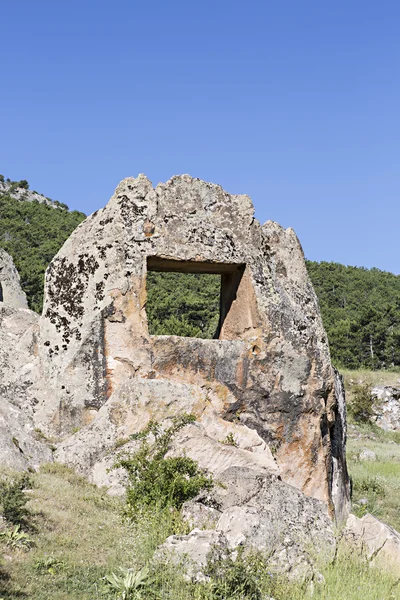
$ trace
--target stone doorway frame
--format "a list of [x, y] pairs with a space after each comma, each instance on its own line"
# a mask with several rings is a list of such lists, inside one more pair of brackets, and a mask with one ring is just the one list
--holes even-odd
[[239, 339], [236, 335], [231, 334], [230, 320], [237, 320], [236, 313], [241, 312], [241, 308], [246, 308], [239, 306], [244, 302], [247, 295], [242, 293], [243, 282], [246, 271], [246, 265], [243, 263], [227, 263], [211, 262], [196, 260], [183, 260], [167, 258], [156, 256], [147, 256], [147, 271], [158, 272], [169, 272], [195, 274], [213, 274], [221, 276], [220, 297], [219, 323], [215, 335], [213, 339]]

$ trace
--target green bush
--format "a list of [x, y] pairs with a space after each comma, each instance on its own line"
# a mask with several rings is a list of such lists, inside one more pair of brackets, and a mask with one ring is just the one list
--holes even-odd
[[[141, 438], [141, 444], [139, 450], [132, 456], [122, 456], [116, 466], [124, 468], [128, 475], [127, 504], [126, 515], [135, 520], [145, 507], [155, 507], [162, 508], [169, 507], [179, 509], [184, 502], [194, 497], [203, 489], [210, 489], [212, 485], [212, 478], [201, 469], [195, 461], [186, 456], [172, 457], [165, 457], [172, 439], [179, 429], [194, 420], [193, 415], [184, 415], [174, 419], [172, 426], [163, 431], [159, 424], [153, 422], [136, 438]], [[151, 433], [154, 438], [154, 443], [150, 443], [149, 437]]]
[[355, 479], [353, 482], [353, 489], [360, 494], [374, 494], [378, 496], [385, 496], [385, 489], [384, 487], [377, 477], [372, 476], [368, 476], [361, 479]]
[[349, 401], [349, 410], [356, 421], [367, 422], [376, 414], [374, 406], [375, 402], [375, 398], [372, 394], [370, 383], [361, 383], [354, 385], [351, 389], [351, 397]]
[[267, 566], [261, 555], [256, 555], [244, 556], [244, 547], [239, 547], [235, 556], [230, 552], [225, 556], [218, 556], [218, 552], [214, 552], [210, 557], [205, 574], [210, 578], [211, 582], [212, 597], [216, 600], [224, 600], [227, 598], [237, 598], [241, 600], [262, 600], [263, 597], [261, 583], [261, 575], [260, 571], [268, 572]]
[[4, 480], [0, 481], [0, 503], [2, 507], [2, 513], [6, 520], [16, 525], [26, 525], [30, 513], [26, 506], [29, 498], [26, 494], [26, 490], [32, 487], [31, 480], [27, 474], [24, 474], [11, 481]]

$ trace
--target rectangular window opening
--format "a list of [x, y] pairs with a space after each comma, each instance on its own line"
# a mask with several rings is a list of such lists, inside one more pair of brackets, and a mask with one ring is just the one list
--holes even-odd
[[182, 261], [163, 259], [156, 257], [148, 257], [147, 262], [147, 296], [146, 309], [149, 331], [150, 335], [171, 335], [209, 339], [219, 339], [223, 323], [235, 298], [238, 287], [243, 274], [245, 265], [239, 264], [211, 263], [192, 261]]

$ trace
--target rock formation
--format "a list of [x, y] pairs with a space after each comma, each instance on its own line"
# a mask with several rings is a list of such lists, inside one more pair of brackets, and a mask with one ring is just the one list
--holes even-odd
[[375, 403], [374, 408], [376, 416], [375, 419], [377, 425], [386, 431], [400, 431], [400, 386], [375, 386], [372, 390], [372, 394], [375, 399]]
[[2, 301], [0, 301], [0, 462], [1, 466], [23, 471], [29, 467], [36, 468], [42, 463], [52, 460], [52, 452], [35, 435], [35, 426], [32, 419], [34, 407], [37, 400], [33, 391], [39, 370], [36, 341], [38, 332], [38, 315], [27, 309], [26, 297], [20, 286], [19, 277], [11, 257], [0, 248], [0, 284], [2, 292]]
[[1, 181], [0, 179], [0, 194], [8, 195], [13, 198], [20, 201], [35, 202], [46, 205], [56, 207], [61, 205], [44, 196], [35, 191], [30, 190], [25, 187], [20, 185], [21, 182]]
[[391, 527], [380, 521], [370, 514], [366, 514], [363, 518], [359, 518], [352, 514], [348, 518], [343, 534], [347, 540], [360, 555], [366, 557], [371, 564], [377, 564], [382, 568], [391, 569], [395, 572], [400, 573], [400, 534]]
[[[254, 210], [249, 197], [229, 195], [221, 187], [185, 176], [176, 177], [154, 188], [144, 175], [123, 180], [105, 208], [87, 218], [70, 237], [47, 269], [44, 312], [41, 320], [39, 352], [47, 392], [36, 412], [38, 420], [53, 434], [68, 436], [75, 428], [85, 428], [60, 447], [59, 456], [89, 474], [120, 437], [140, 430], [151, 417], [193, 411], [210, 436], [213, 423], [224, 429], [237, 428], [243, 432], [245, 450], [255, 455], [272, 453], [283, 480], [308, 495], [323, 501], [333, 513], [335, 501], [339, 512], [345, 514], [349, 491], [344, 456], [343, 418], [338, 405], [327, 340], [320, 317], [318, 303], [306, 271], [302, 249], [292, 229], [285, 230], [271, 221], [262, 226], [254, 219]], [[221, 312], [217, 338], [212, 340], [149, 335], [146, 313], [146, 274], [148, 270], [221, 274]], [[85, 441], [92, 440], [90, 453]], [[332, 495], [332, 482], [338, 488]]]
[[[255, 219], [251, 199], [226, 193], [221, 187], [182, 175], [154, 188], [144, 175], [122, 181], [107, 206], [86, 219], [73, 233], [47, 269], [43, 315], [38, 321], [31, 311], [25, 311], [26, 325], [16, 326], [13, 315], [4, 316], [11, 337], [7, 341], [11, 358], [1, 357], [7, 389], [5, 399], [24, 409], [24, 418], [48, 435], [59, 437], [54, 459], [67, 463], [88, 476], [94, 483], [109, 485], [116, 494], [122, 488], [116, 472], [108, 473], [118, 444], [144, 428], [150, 420], [164, 421], [183, 413], [195, 414], [196, 422], [181, 429], [169, 452], [188, 454], [224, 482], [227, 493], [215, 490], [214, 507], [217, 530], [209, 533], [209, 540], [221, 535], [228, 547], [242, 542], [275, 551], [278, 563], [287, 559], [293, 567], [320, 553], [323, 538], [328, 555], [335, 547], [331, 518], [343, 523], [348, 514], [350, 498], [345, 455], [346, 430], [344, 393], [340, 376], [334, 372], [314, 290], [307, 275], [302, 249], [294, 232], [269, 221], [261, 226]], [[150, 335], [146, 313], [146, 276], [148, 271], [174, 271], [186, 273], [213, 273], [221, 276], [220, 317], [215, 339], [205, 339]], [[199, 498], [192, 510], [199, 512], [212, 510], [207, 499]], [[176, 550], [186, 540], [169, 540]], [[123, 448], [135, 448], [134, 440]]]
[[16, 269], [12, 259], [5, 251], [0, 248], [0, 302], [2, 302], [6, 305], [13, 308], [28, 308], [26, 296], [21, 288], [19, 275]]

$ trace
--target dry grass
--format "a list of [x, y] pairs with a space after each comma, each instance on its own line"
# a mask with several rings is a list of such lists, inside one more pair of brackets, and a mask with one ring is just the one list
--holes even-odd
[[40, 473], [33, 475], [34, 488], [30, 493], [31, 499], [28, 505], [33, 514], [31, 535], [35, 542], [35, 547], [29, 552], [6, 552], [8, 558], [5, 562], [0, 580], [0, 597], [5, 599], [12, 598], [28, 598], [38, 600], [69, 600], [75, 598], [85, 600], [105, 597], [101, 579], [105, 574], [123, 564], [130, 564], [133, 554], [133, 544], [129, 526], [121, 521], [121, 500], [111, 497], [62, 465], [52, 464], [43, 467]]
[[344, 379], [346, 391], [351, 391], [351, 385], [361, 383], [369, 383], [372, 387], [380, 385], [389, 386], [400, 386], [400, 371], [387, 371], [389, 370], [372, 371], [364, 369], [354, 370], [340, 369]]

